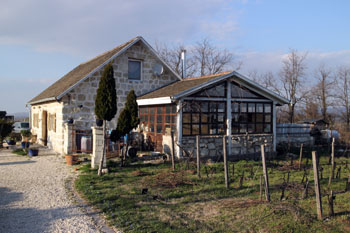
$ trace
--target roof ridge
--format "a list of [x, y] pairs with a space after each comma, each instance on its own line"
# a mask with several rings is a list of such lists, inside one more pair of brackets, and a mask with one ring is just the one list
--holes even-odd
[[234, 71], [232, 70], [230, 71], [226, 71], [215, 74], [206, 75], [202, 76], [194, 77], [185, 78], [181, 81], [193, 80], [196, 79], [207, 78], [221, 76], [226, 74], [231, 73]]
[[104, 52], [103, 53], [96, 56], [82, 63], [79, 64], [82, 65], [83, 65], [92, 61], [93, 60], [103, 56], [115, 50], [123, 47], [129, 44], [138, 39], [140, 39], [140, 36], [138, 36], [118, 46]]

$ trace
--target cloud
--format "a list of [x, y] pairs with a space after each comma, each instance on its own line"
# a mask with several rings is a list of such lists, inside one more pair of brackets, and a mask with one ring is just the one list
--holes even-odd
[[224, 32], [229, 33], [237, 29], [237, 23], [232, 19], [223, 19], [209, 23], [218, 15], [227, 9], [229, 1], [221, 0], [195, 0], [191, 1], [183, 0], [174, 1], [154, 0], [149, 1], [135, 0], [126, 1], [122, 0], [79, 0], [75, 1], [67, 0], [23, 0], [19, 1], [5, 0], [0, 9], [0, 44], [15, 44], [28, 45], [40, 51], [50, 51], [67, 53], [75, 55], [88, 56], [95, 55], [139, 35], [143, 36], [150, 41], [158, 40], [167, 42], [182, 41], [195, 35], [208, 33], [223, 32], [218, 36], [225, 37]]
[[225, 22], [219, 21], [203, 22], [201, 26], [202, 27], [202, 31], [205, 31], [210, 37], [215, 38], [221, 40], [232, 40], [232, 36], [233, 37], [235, 32], [239, 29], [238, 23], [236, 20], [232, 19], [227, 19]]

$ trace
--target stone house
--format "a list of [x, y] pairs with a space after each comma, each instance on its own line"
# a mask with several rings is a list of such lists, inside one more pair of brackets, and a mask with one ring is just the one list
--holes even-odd
[[[228, 154], [233, 158], [238, 159], [256, 155], [260, 150], [260, 144], [267, 144], [267, 150], [276, 151], [276, 107], [290, 102], [235, 71], [231, 71], [213, 75], [183, 79], [147, 94], [138, 97], [139, 113], [142, 128], [153, 142], [156, 150], [169, 153], [171, 146], [171, 130], [176, 134], [176, 143], [187, 151], [195, 151], [196, 135], [200, 135], [200, 152], [202, 157], [216, 157], [222, 155], [223, 141], [223, 136], [228, 136]], [[181, 150], [177, 149], [177, 155], [181, 157]]]
[[[108, 123], [108, 128], [112, 129], [116, 127], [117, 119], [124, 106], [127, 95], [132, 88], [137, 95], [142, 95], [170, 83], [180, 80], [180, 77], [160, 58], [152, 47], [141, 37], [137, 37], [82, 64], [81, 64], [50, 86], [41, 93], [28, 102], [30, 106], [30, 118], [32, 134], [37, 137], [37, 142], [48, 146], [60, 154], [70, 153], [71, 147], [71, 125], [67, 123], [71, 118], [74, 122], [74, 129], [85, 130], [90, 130], [95, 123], [94, 102], [99, 82], [101, 76], [105, 65], [109, 63], [113, 65], [116, 84], [118, 111], [114, 119]], [[158, 71], [156, 74], [154, 70]]]
[[[145, 140], [155, 151], [170, 153], [172, 147], [171, 138], [171, 131], [175, 136], [175, 148], [178, 158], [182, 155], [180, 147], [191, 152], [195, 146], [195, 137], [200, 134], [200, 147], [202, 156], [214, 157], [220, 155], [222, 150], [223, 136], [230, 136], [228, 142], [228, 154], [240, 158], [258, 152], [261, 144], [267, 144], [269, 150], [276, 150], [276, 107], [290, 102], [288, 100], [270, 91], [237, 72], [231, 71], [213, 75], [182, 79], [161, 59], [150, 45], [141, 37], [137, 37], [91, 60], [81, 64], [30, 101], [31, 109], [31, 126], [33, 135], [36, 135], [39, 142], [52, 148], [59, 153], [70, 153], [72, 149], [72, 130], [89, 130], [93, 127], [96, 133], [94, 109], [94, 102], [98, 85], [104, 66], [111, 62], [113, 66], [117, 92], [118, 111], [115, 117], [108, 125], [108, 129], [114, 129], [120, 112], [124, 106], [129, 90], [134, 89], [138, 98], [140, 124], [138, 130], [145, 136]], [[94, 144], [96, 149], [95, 139], [101, 137], [94, 135]], [[73, 124], [68, 123], [71, 119], [75, 120]]]

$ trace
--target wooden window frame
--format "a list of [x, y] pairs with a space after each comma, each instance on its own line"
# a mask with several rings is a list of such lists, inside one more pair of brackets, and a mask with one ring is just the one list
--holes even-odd
[[[225, 135], [227, 126], [226, 124], [227, 114], [227, 107], [225, 101], [201, 101], [198, 100], [194, 101], [186, 101], [183, 107], [183, 111], [182, 128], [189, 125], [190, 133], [186, 134], [183, 129], [183, 136], [206, 135]], [[189, 112], [186, 109], [186, 104], [191, 104], [195, 103], [199, 105], [199, 110], [194, 109], [191, 105]], [[190, 114], [190, 122], [185, 124], [184, 120], [184, 115]], [[208, 126], [208, 133], [202, 133], [202, 126]], [[193, 131], [194, 125], [198, 125], [199, 129], [198, 134]], [[207, 111], [202, 111], [201, 104], [207, 104]], [[199, 115], [199, 122], [194, 122], [193, 119], [194, 119], [193, 115]], [[208, 122], [202, 122], [203, 115], [208, 115]], [[223, 104], [224, 108], [223, 112], [219, 112], [219, 103]], [[213, 125], [215, 126], [215, 133], [211, 133], [210, 131]], [[217, 122], [212, 122], [210, 119], [213, 115]], [[210, 104], [215, 104], [215, 110], [210, 108]], [[219, 117], [222, 113], [223, 119], [222, 121], [218, 121]], [[220, 125], [224, 126], [221, 129]]]
[[[243, 100], [241, 101], [234, 101], [230, 103], [233, 104], [238, 104], [238, 112], [237, 110], [236, 112], [234, 108], [231, 108], [232, 119], [234, 118], [232, 114], [238, 114], [238, 120], [243, 114], [247, 114], [247, 121], [240, 121], [236, 122], [232, 121], [231, 123], [232, 127], [232, 134], [244, 134], [248, 131], [248, 134], [272, 134], [273, 132], [273, 113], [272, 109], [273, 109], [272, 103], [260, 102], [259, 101], [255, 102], [246, 102]], [[255, 108], [255, 112], [250, 112], [248, 111], [249, 107], [248, 108], [249, 104], [254, 104]], [[257, 112], [257, 105], [261, 103], [263, 107], [262, 112]], [[261, 122], [257, 122], [257, 114], [262, 114], [263, 116], [262, 120]], [[242, 104], [246, 105], [246, 112], [241, 112], [241, 108]], [[257, 132], [257, 125], [262, 125], [262, 132]], [[254, 130], [251, 132], [249, 132], [249, 125], [254, 125]], [[266, 125], [270, 125], [270, 130], [267, 132], [265, 132], [265, 126], [268, 126]], [[249, 121], [248, 118], [249, 120], [248, 114], [252, 115], [254, 119], [253, 121]], [[266, 110], [265, 106], [268, 106], [266, 105], [270, 106], [270, 112], [266, 112]], [[266, 122], [266, 116], [269, 115], [270, 117], [270, 122]], [[238, 126], [238, 132], [234, 132], [233, 128], [236, 128], [233, 126]], [[244, 129], [245, 126], [245, 132], [241, 132], [241, 129]]]
[[[176, 109], [176, 105], [174, 104], [167, 104], [165, 105], [159, 105], [143, 106], [139, 106], [139, 113], [140, 123], [144, 123], [144, 125], [149, 127], [149, 128], [153, 125], [153, 127], [154, 131], [147, 131], [147, 132], [159, 134], [166, 134], [166, 126], [170, 126], [171, 131], [175, 132], [176, 128], [176, 118], [177, 114]], [[170, 117], [170, 121], [169, 123], [165, 122], [167, 117]], [[170, 113], [166, 112], [167, 107], [170, 107]], [[150, 120], [153, 115], [154, 119], [153, 124]], [[157, 130], [160, 125], [161, 127], [161, 133]], [[141, 119], [145, 117], [148, 120], [142, 121]], [[151, 113], [150, 109], [154, 109], [154, 113]], [[162, 119], [160, 124], [158, 121], [160, 117]], [[142, 110], [148, 109], [146, 113]], [[159, 111], [161, 108], [161, 112]]]
[[[143, 67], [143, 62], [142, 60], [129, 58], [128, 61], [128, 80], [133, 81], [142, 81], [143, 75], [142, 76], [143, 71], [142, 73]], [[138, 79], [130, 78], [129, 73], [129, 63], [131, 62], [139, 62], [140, 64], [140, 78]]]

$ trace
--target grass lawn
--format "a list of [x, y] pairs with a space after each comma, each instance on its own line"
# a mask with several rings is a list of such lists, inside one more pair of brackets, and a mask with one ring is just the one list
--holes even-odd
[[[177, 164], [177, 172], [171, 172], [171, 163], [153, 164], [134, 163], [122, 168], [117, 161], [109, 161], [110, 173], [101, 177], [97, 177], [97, 171], [90, 169], [88, 165], [83, 165], [80, 169], [81, 173], [75, 184], [78, 191], [91, 203], [103, 211], [106, 215], [110, 224], [125, 232], [262, 232], [350, 232], [350, 192], [344, 192], [349, 174], [350, 158], [336, 158], [337, 166], [341, 166], [341, 178], [334, 181], [331, 188], [336, 194], [334, 210], [336, 217], [327, 218], [328, 214], [327, 188], [330, 169], [328, 162], [328, 157], [321, 157], [319, 166], [323, 168], [323, 178], [321, 182], [323, 213], [325, 220], [321, 221], [317, 220], [312, 167], [312, 161], [308, 158], [307, 176], [309, 180], [308, 198], [302, 199], [304, 186], [301, 182], [304, 174], [303, 170], [299, 171], [297, 161], [292, 168], [289, 161], [270, 160], [268, 169], [272, 202], [268, 203], [260, 200], [260, 177], [262, 170], [261, 161], [242, 161], [229, 164], [230, 188], [226, 190], [224, 183], [223, 163], [217, 163], [209, 165], [202, 165], [201, 170], [202, 178], [198, 178], [195, 172], [195, 163], [190, 164], [190, 169], [186, 170], [186, 163]], [[284, 198], [280, 200], [282, 186], [286, 187]], [[244, 171], [243, 186], [239, 188], [240, 177]], [[142, 190], [147, 188], [147, 193], [142, 195]], [[290, 172], [289, 182], [287, 183], [288, 172]], [[234, 177], [232, 175], [234, 164]], [[307, 159], [303, 159], [304, 165]]]

